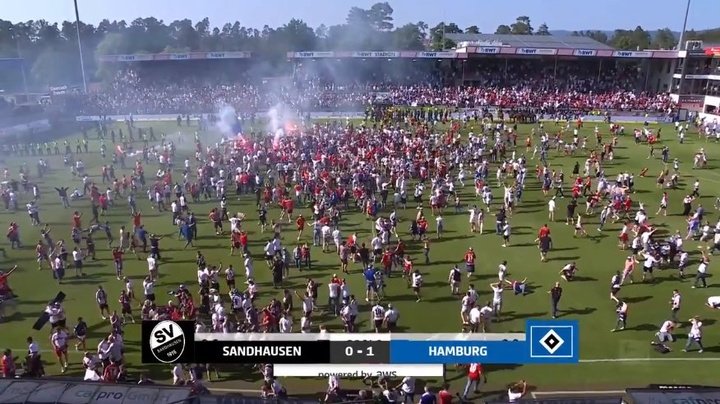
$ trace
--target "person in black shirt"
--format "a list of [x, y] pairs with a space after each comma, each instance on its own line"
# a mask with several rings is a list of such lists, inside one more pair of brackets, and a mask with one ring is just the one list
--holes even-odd
[[284, 269], [284, 262], [280, 259], [276, 258], [272, 263], [273, 287], [277, 288], [281, 286], [283, 277]]
[[558, 307], [562, 294], [562, 289], [559, 282], [556, 282], [553, 288], [548, 292], [551, 297], [552, 317], [557, 319], [558, 313]]
[[79, 317], [76, 325], [74, 328], [74, 334], [78, 342], [74, 345], [77, 351], [80, 347], [84, 352], [86, 349], [86, 340], [88, 329], [87, 323], [83, 319], [82, 317]]
[[55, 187], [55, 189], [58, 193], [58, 195], [60, 198], [64, 208], [68, 208], [70, 206], [68, 198], [67, 192], [69, 188], [67, 187], [60, 187], [62, 188]]
[[362, 243], [360, 248], [358, 251], [359, 256], [363, 267], [366, 267], [370, 265], [370, 253], [368, 248], [367, 248], [365, 243]]
[[574, 224], [575, 212], [577, 206], [577, 202], [576, 198], [572, 198], [568, 204], [567, 207], [567, 216], [566, 223], [569, 224]]
[[505, 223], [506, 215], [505, 210], [501, 208], [496, 215], [496, 232], [498, 235], [502, 234], [502, 230]]

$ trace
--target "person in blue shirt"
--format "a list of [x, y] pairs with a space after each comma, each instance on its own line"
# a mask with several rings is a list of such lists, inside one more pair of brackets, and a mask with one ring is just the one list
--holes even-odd
[[370, 301], [372, 292], [377, 297], [377, 291], [375, 278], [375, 274], [376, 270], [373, 265], [369, 265], [363, 273], [366, 283], [366, 302]]
[[419, 404], [435, 404], [437, 403], [437, 399], [434, 393], [432, 393], [429, 386], [425, 386], [424, 388], [424, 392], [421, 396], [419, 400]]
[[529, 293], [528, 287], [527, 278], [525, 278], [521, 281], [515, 281], [505, 280], [506, 283], [511, 287], [514, 292], [515, 295], [523, 295], [523, 296]]
[[142, 225], [137, 228], [136, 232], [136, 236], [140, 241], [143, 247], [143, 252], [147, 252], [148, 241], [147, 238], [147, 232]]

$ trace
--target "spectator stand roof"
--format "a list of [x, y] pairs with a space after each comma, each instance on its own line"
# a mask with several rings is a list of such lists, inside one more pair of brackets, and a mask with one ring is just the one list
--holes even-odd
[[612, 47], [587, 37], [577, 36], [557, 36], [517, 35], [478, 34], [446, 34], [446, 38], [458, 43], [465, 42], [472, 42], [476, 43], [480, 46], [502, 46], [520, 48], [550, 48], [561, 49], [565, 48], [576, 49], [601, 50], [615, 50]]

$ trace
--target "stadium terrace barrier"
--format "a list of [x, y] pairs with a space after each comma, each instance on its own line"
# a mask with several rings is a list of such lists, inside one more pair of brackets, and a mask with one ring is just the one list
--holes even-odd
[[134, 385], [72, 382], [43, 379], [6, 379], [0, 381], [0, 403], [10, 404], [33, 403], [80, 404], [99, 402], [110, 404], [165, 404], [186, 402], [190, 397], [191, 393], [189, 388], [166, 387], [151, 385]]
[[[626, 123], [642, 123], [646, 121], [652, 123], [660, 123], [671, 122], [671, 118], [663, 116], [625, 115], [612, 115], [613, 122]], [[365, 119], [365, 112], [309, 112], [310, 119]], [[157, 115], [132, 115], [133, 120], [137, 122], [163, 122], [176, 121], [179, 114], [159, 114]], [[76, 122], [97, 122], [102, 120], [119, 121], [123, 121], [129, 119], [130, 115], [109, 115], [105, 116], [94, 115], [90, 116], [76, 116]], [[583, 120], [587, 122], [603, 122], [605, 118], [600, 115], [583, 115]], [[214, 114], [206, 113], [201, 114], [190, 114], [190, 120], [199, 120], [201, 116], [208, 116]], [[462, 117], [462, 112], [453, 114], [456, 119]], [[261, 111], [257, 114], [262, 115], [266, 113]], [[552, 120], [549, 116], [545, 120]]]
[[705, 113], [699, 113], [699, 116], [700, 118], [705, 120], [705, 122], [720, 122], [720, 115], [716, 115]]

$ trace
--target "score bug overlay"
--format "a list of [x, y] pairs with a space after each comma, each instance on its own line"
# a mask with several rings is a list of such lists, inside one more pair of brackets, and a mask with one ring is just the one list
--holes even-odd
[[166, 364], [180, 362], [186, 363], [193, 362], [195, 346], [194, 333], [195, 322], [191, 321], [181, 321], [164, 320], [160, 321], [143, 321], [142, 326], [142, 363], [164, 363]]
[[[142, 326], [143, 334], [142, 357], [144, 363], [266, 363], [295, 365], [287, 368], [287, 372], [312, 373], [307, 366], [328, 364], [337, 365], [356, 365], [373, 369], [380, 365], [429, 365], [481, 363], [492, 364], [577, 363], [579, 350], [579, 331], [577, 322], [556, 320], [545, 321], [531, 320], [526, 323], [525, 333], [496, 334], [490, 333], [447, 333], [425, 334], [400, 333], [386, 334], [300, 333], [288, 334], [266, 333], [232, 333], [228, 334], [194, 333], [194, 323], [186, 321], [145, 321]], [[337, 373], [348, 373], [347, 367], [336, 368]], [[436, 368], [428, 368], [431, 374]]]

